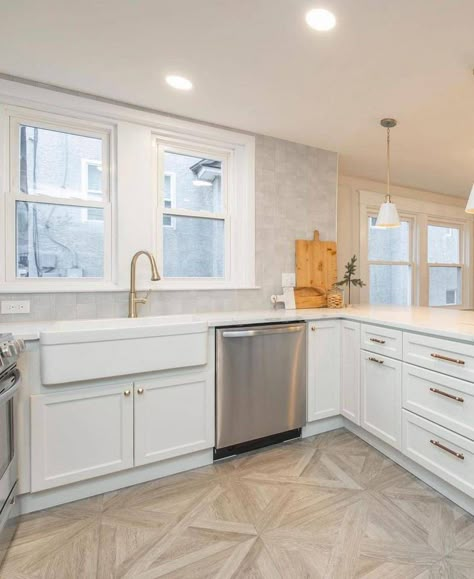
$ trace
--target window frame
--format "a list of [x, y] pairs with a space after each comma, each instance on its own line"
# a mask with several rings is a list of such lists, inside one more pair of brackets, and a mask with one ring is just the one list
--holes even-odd
[[[44, 111], [39, 109], [35, 110], [4, 104], [1, 108], [2, 123], [4, 127], [4, 139], [6, 145], [3, 156], [7, 170], [4, 174], [5, 192], [5, 252], [0, 280], [14, 291], [79, 291], [101, 289], [109, 289], [113, 283], [113, 230], [114, 192], [112, 187], [113, 179], [112, 173], [113, 169], [111, 150], [113, 146], [113, 128], [109, 125]], [[16, 203], [23, 202], [83, 208], [86, 213], [89, 208], [101, 208], [104, 213], [104, 275], [100, 277], [86, 277], [78, 278], [58, 277], [30, 278], [17, 276], [16, 247], [17, 224], [16, 219]], [[21, 125], [39, 128], [100, 139], [102, 143], [102, 177], [103, 201], [96, 201], [80, 197], [63, 198], [50, 195], [25, 194], [20, 191], [20, 155], [19, 130]]]
[[[220, 289], [255, 287], [255, 205], [254, 190], [247, 178], [254, 179], [254, 161], [255, 150], [253, 137], [242, 136], [243, 144], [206, 138], [192, 133], [187, 135], [154, 131], [152, 135], [155, 211], [154, 240], [159, 268], [163, 273], [163, 215], [203, 218], [224, 221], [224, 276], [219, 278], [215, 277], [162, 277], [160, 284], [161, 290]], [[164, 171], [163, 154], [166, 151], [219, 160], [223, 163], [222, 178], [222, 211], [216, 212], [196, 211], [176, 208], [164, 209], [162, 187]]]
[[[472, 307], [472, 283], [470, 277], [474, 267], [471, 240], [473, 233], [473, 217], [465, 213], [462, 207], [400, 196], [395, 200], [401, 219], [410, 217], [414, 219], [413, 236], [413, 250], [412, 254], [414, 262], [412, 274], [412, 290], [413, 298], [412, 305], [419, 306], [429, 306], [429, 270], [428, 257], [428, 224], [441, 225], [445, 227], [451, 227], [460, 229], [460, 256], [462, 271], [461, 303], [434, 307], [455, 308], [459, 309]], [[360, 289], [360, 303], [370, 304], [370, 288], [368, 252], [368, 217], [377, 213], [380, 206], [384, 199], [384, 194], [359, 189], [360, 265], [361, 279], [368, 284]], [[460, 266], [457, 264], [439, 264], [443, 266]]]
[[[229, 177], [229, 168], [232, 163], [232, 151], [227, 151], [223, 148], [200, 146], [196, 143], [176, 142], [167, 144], [165, 140], [157, 139], [156, 147], [157, 163], [158, 170], [157, 175], [158, 180], [157, 187], [158, 193], [157, 197], [158, 209], [157, 224], [158, 244], [158, 261], [160, 272], [164, 272], [164, 237], [163, 216], [197, 218], [224, 222], [224, 277], [167, 277], [162, 273], [162, 280], [183, 285], [189, 283], [229, 283], [231, 276], [231, 266], [230, 262], [231, 248], [229, 201], [232, 186]], [[164, 154], [167, 152], [200, 158], [210, 158], [221, 161], [221, 178], [222, 212], [214, 212], [164, 207], [164, 196], [162, 184], [164, 183]]]
[[[465, 270], [465, 231], [464, 225], [458, 221], [436, 218], [428, 216], [426, 224], [426, 261], [427, 273], [426, 277], [427, 291], [427, 305], [430, 307], [457, 308], [462, 307], [464, 302]], [[460, 270], [461, 278], [461, 301], [457, 304], [445, 304], [441, 306], [431, 306], [429, 303], [430, 277], [430, 268], [451, 268]], [[428, 240], [428, 229], [430, 225], [435, 226], [456, 229], [459, 231], [459, 263], [428, 262], [429, 251]]]
[[403, 221], [408, 222], [409, 226], [408, 241], [408, 261], [371, 260], [368, 258], [369, 242], [369, 228], [368, 221], [371, 217], [376, 219], [378, 214], [376, 210], [370, 209], [367, 212], [367, 254], [367, 286], [369, 297], [369, 304], [370, 302], [370, 265], [377, 265], [400, 266], [408, 266], [410, 275], [410, 289], [409, 293], [410, 301], [409, 306], [413, 305], [415, 300], [415, 291], [417, 272], [417, 266], [415, 258], [415, 240], [416, 218], [414, 215], [405, 213], [399, 213], [400, 220]]

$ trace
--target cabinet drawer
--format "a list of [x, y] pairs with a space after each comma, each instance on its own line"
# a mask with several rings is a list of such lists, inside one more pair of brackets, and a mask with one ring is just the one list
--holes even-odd
[[361, 348], [394, 358], [398, 359], [402, 359], [402, 332], [398, 330], [367, 324], [361, 324]]
[[474, 382], [474, 345], [457, 342], [441, 338], [432, 337], [404, 332], [403, 345], [404, 361], [462, 379]]
[[465, 438], [414, 414], [404, 409], [403, 414], [403, 443], [402, 450], [405, 455], [468, 495], [474, 498], [474, 442]]
[[407, 364], [403, 364], [403, 404], [404, 408], [422, 416], [473, 440], [474, 440], [474, 384], [465, 381], [428, 370]]

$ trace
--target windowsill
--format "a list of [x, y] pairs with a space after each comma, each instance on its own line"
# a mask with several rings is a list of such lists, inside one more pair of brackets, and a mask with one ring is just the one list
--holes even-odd
[[[72, 284], [63, 284], [59, 287], [56, 283], [36, 284], [33, 282], [27, 285], [11, 283], [0, 284], [0, 294], [25, 294], [48, 293], [94, 293], [129, 292], [129, 286], [120, 286], [116, 284], [107, 283], [99, 284], [90, 283]], [[148, 282], [137, 282], [137, 291], [143, 292], [177, 291], [209, 291], [252, 290], [256, 290], [261, 289], [261, 286], [232, 284], [204, 283], [197, 284], [193, 283], [186, 284], [169, 282]]]

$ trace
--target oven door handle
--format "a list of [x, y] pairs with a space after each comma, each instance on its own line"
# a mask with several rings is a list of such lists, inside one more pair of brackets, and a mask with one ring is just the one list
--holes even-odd
[[8, 379], [3, 381], [0, 385], [0, 391], [3, 382], [7, 382], [7, 380], [11, 381], [11, 378], [14, 377], [14, 382], [12, 386], [7, 390], [3, 392], [0, 396], [0, 405], [6, 402], [12, 398], [15, 394], [19, 388], [20, 384], [20, 373], [18, 369], [15, 369], [14, 373]]

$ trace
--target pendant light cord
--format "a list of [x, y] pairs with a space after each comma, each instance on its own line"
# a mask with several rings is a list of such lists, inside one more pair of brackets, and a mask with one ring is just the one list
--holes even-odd
[[390, 127], [387, 127], [387, 202], [390, 202]]

